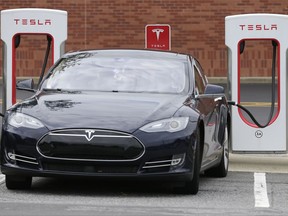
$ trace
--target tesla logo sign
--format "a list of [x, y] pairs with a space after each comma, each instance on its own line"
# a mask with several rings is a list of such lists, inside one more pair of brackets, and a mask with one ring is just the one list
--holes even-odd
[[167, 50], [171, 50], [171, 36], [170, 25], [166, 24], [148, 24], [150, 25], [146, 25], [145, 32], [145, 48], [152, 49]]
[[243, 24], [239, 25], [239, 26], [242, 31], [246, 30], [251, 31], [268, 31], [277, 30], [277, 24], [266, 25], [260, 24], [254, 24], [256, 25], [251, 24], [245, 25], [246, 24]]
[[30, 26], [35, 26], [50, 25], [52, 24], [51, 19], [42, 19], [44, 20], [38, 19], [16, 19], [15, 17], [14, 21], [15, 25]]

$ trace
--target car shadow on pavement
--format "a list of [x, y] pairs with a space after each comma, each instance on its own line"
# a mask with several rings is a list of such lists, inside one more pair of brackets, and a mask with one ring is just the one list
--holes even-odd
[[162, 194], [168, 194], [174, 191], [171, 183], [145, 181], [141, 181], [109, 180], [105, 179], [101, 180], [97, 180], [89, 178], [68, 178], [37, 178], [32, 184], [32, 191], [39, 193], [58, 193], [76, 195], [85, 195], [89, 196], [100, 195], [110, 195], [131, 194], [129, 195], [138, 194], [145, 194], [149, 193]]
[[[141, 196], [146, 195], [153, 196], [164, 195], [162, 196], [188, 195], [182, 190], [183, 182], [173, 182], [134, 180], [121, 180], [101, 179], [101, 180], [93, 178], [33, 178], [32, 187], [29, 193], [46, 194], [78, 195], [85, 196], [119, 196], [123, 195], [130, 196]], [[205, 185], [214, 178], [207, 177], [201, 175], [200, 180], [200, 193], [201, 191], [201, 185]]]
[[[34, 178], [32, 185], [31, 193], [50, 194], [76, 195], [87, 196], [119, 196], [123, 195], [130, 196], [140, 196], [144, 195], [155, 196], [162, 195], [166, 196], [185, 195], [181, 189], [182, 183], [174, 182], [149, 181], [119, 180], [109, 180], [105, 179], [101, 180], [97, 180], [89, 178]], [[200, 188], [201, 184], [202, 176], [200, 182]], [[205, 178], [202, 179], [205, 181]]]

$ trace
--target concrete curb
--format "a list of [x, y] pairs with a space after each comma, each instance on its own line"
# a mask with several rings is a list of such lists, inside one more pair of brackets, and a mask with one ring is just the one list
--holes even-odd
[[288, 173], [288, 154], [242, 154], [230, 153], [230, 158], [229, 171], [250, 172], [258, 172], [279, 173]]
[[[241, 84], [262, 84], [271, 83], [271, 77], [241, 77]], [[228, 78], [226, 77], [208, 77], [208, 79], [209, 83], [220, 84], [227, 84], [228, 82]], [[277, 81], [277, 78], [276, 79]]]

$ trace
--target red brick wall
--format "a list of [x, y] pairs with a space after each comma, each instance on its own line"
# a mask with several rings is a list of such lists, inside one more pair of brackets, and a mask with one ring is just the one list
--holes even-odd
[[[227, 0], [137, 0], [43, 0], [39, 1], [33, 0], [11, 0], [7, 1], [1, 1], [0, 10], [19, 8], [47, 8], [64, 10], [68, 11], [68, 39], [66, 45], [66, 51], [82, 49], [105, 48], [144, 48], [145, 26], [148, 24], [170, 24], [172, 32], [172, 51], [189, 53], [198, 58], [202, 65], [208, 76], [226, 76], [227, 72], [227, 55], [224, 38], [224, 16], [247, 13], [270, 13], [287, 14], [288, 10], [288, 1], [284, 0], [235, 0], [231, 1]], [[17, 52], [17, 76], [37, 76], [40, 72], [45, 50], [46, 41], [39, 36], [31, 39], [27, 38]], [[263, 59], [249, 58], [244, 58], [250, 61], [254, 61], [249, 65], [257, 65], [249, 72], [251, 76], [260, 74], [267, 75], [267, 72], [263, 73], [260, 66]], [[0, 52], [0, 59], [2, 59], [2, 52]], [[244, 62], [244, 66], [249, 64]], [[266, 56], [264, 52], [262, 56]]]

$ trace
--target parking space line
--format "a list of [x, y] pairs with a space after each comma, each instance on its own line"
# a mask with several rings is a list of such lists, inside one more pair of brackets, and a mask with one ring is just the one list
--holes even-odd
[[5, 175], [1, 174], [0, 175], [0, 184], [2, 184], [5, 180]]
[[268, 197], [267, 192], [266, 178], [266, 174], [264, 173], [254, 173], [254, 191], [255, 203], [255, 207], [260, 207], [269, 208], [270, 206]]

